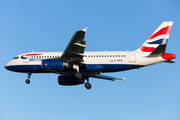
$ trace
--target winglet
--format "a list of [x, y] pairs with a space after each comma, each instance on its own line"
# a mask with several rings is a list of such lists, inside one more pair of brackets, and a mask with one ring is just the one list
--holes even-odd
[[86, 34], [86, 31], [88, 27], [85, 28], [81, 30], [84, 31]]
[[124, 83], [125, 82], [125, 78], [127, 77], [125, 77], [121, 79]]

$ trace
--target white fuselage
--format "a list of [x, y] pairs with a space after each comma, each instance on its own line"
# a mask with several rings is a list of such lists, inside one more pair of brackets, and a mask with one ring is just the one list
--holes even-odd
[[[105, 69], [101, 72], [109, 72], [120, 71], [137, 68], [145, 66], [162, 62], [167, 61], [161, 57], [153, 57], [155, 58], [145, 57], [150, 53], [146, 53], [135, 51], [103, 51], [101, 52], [85, 52], [84, 55], [85, 55], [83, 59], [85, 64], [91, 64], [100, 65], [104, 67]], [[19, 68], [23, 66], [34, 66], [35, 71], [37, 69], [36, 66], [41, 66], [42, 60], [47, 59], [53, 59], [60, 58], [62, 54], [62, 52], [32, 52], [34, 53], [29, 53], [21, 54], [17, 56], [6, 64], [6, 66], [19, 67]], [[19, 71], [13, 70], [17, 72], [22, 72], [23, 68], [21, 71]], [[23, 71], [26, 72], [28, 72], [28, 70]]]

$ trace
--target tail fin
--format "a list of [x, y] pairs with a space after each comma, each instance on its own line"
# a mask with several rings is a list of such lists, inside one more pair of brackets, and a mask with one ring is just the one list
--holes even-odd
[[150, 56], [160, 56], [164, 54], [165, 52], [166, 46], [170, 33], [173, 23], [173, 21], [165, 21], [167, 22], [163, 22], [152, 34], [143, 44], [141, 47], [136, 50], [137, 51], [146, 52], [151, 54], [148, 56], [152, 57]]

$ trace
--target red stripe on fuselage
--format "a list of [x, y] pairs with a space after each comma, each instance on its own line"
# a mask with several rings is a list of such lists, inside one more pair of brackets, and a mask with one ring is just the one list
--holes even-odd
[[166, 27], [165, 27], [161, 29], [157, 32], [151, 35], [148, 39], [149, 40], [154, 38], [160, 35], [164, 35], [168, 34], [169, 36], [172, 26], [168, 26]]
[[24, 54], [26, 55], [22, 55], [22, 57], [25, 56], [32, 56], [39, 55], [43, 55], [41, 54]]
[[142, 52], [153, 52], [156, 48], [155, 47], [151, 47], [141, 46], [140, 48]]

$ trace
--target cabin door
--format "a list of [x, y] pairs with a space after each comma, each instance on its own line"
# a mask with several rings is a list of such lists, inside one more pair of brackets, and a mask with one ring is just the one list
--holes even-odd
[[129, 56], [129, 62], [136, 62], [136, 52], [130, 52], [129, 54], [130, 58]]

